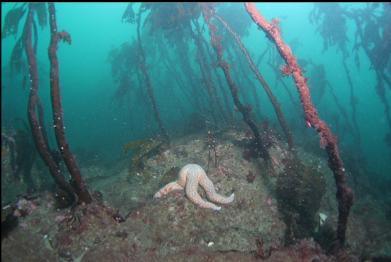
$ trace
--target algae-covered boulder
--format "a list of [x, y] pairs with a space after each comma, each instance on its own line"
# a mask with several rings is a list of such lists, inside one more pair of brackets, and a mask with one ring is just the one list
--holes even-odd
[[317, 212], [320, 206], [322, 198], [325, 192], [325, 180], [323, 174], [311, 166], [305, 165], [295, 158], [287, 159], [286, 161], [285, 171], [278, 176], [276, 186], [276, 195], [278, 202], [278, 207], [283, 216], [284, 220], [287, 225], [286, 238], [288, 242], [298, 238], [303, 238], [311, 236], [315, 228], [317, 220], [315, 218]]

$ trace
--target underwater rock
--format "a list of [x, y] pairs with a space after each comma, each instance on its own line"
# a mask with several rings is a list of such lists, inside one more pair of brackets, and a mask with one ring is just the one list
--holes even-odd
[[15, 228], [18, 224], [18, 217], [14, 215], [15, 207], [14, 207], [11, 205], [7, 205], [3, 207], [2, 206], [1, 217], [1, 239], [2, 239], [7, 236], [9, 232]]
[[321, 173], [315, 168], [303, 164], [296, 158], [286, 160], [285, 172], [280, 174], [277, 179], [276, 186], [276, 195], [278, 202], [278, 207], [284, 218], [284, 220], [287, 225], [286, 240], [290, 242], [297, 238], [301, 239], [302, 238], [311, 236], [314, 232], [317, 221], [315, 216], [319, 209], [322, 198], [325, 192], [325, 180], [323, 174]]
[[[96, 196], [92, 204], [71, 209], [57, 210], [53, 208], [54, 197], [47, 199], [40, 197], [41, 204], [30, 215], [18, 218], [24, 227], [18, 227], [10, 233], [13, 237], [5, 239], [2, 258], [9, 258], [20, 251], [20, 243], [25, 243], [22, 238], [32, 239], [30, 235], [39, 232], [34, 244], [29, 242], [29, 252], [40, 248], [40, 253], [32, 255], [40, 262], [48, 257], [53, 261], [59, 261], [71, 258], [78, 261], [197, 261], [211, 259], [227, 261], [253, 261], [260, 250], [256, 239], [262, 239], [262, 249], [266, 261], [304, 261], [300, 258], [316, 259], [313, 261], [338, 261], [323, 257], [324, 253], [311, 239], [284, 248], [284, 236], [287, 226], [281, 216], [282, 211], [278, 209], [279, 200], [274, 191], [278, 185], [276, 181], [268, 183], [272, 166], [265, 162], [256, 160], [249, 162], [241, 158], [242, 147], [232, 144], [231, 140], [224, 140], [216, 149], [219, 155], [218, 168], [211, 167], [208, 174], [218, 191], [225, 196], [233, 188], [235, 192], [235, 200], [229, 207], [216, 212], [198, 207], [188, 201], [182, 191], [156, 201], [152, 199], [153, 194], [163, 185], [176, 179], [180, 167], [196, 158], [205, 166], [208, 159], [208, 150], [201, 139], [184, 138], [182, 142], [172, 141], [170, 152], [180, 149], [189, 153], [185, 155], [167, 154], [165, 162], [157, 162], [154, 157], [144, 159], [145, 167], [140, 176], [150, 176], [148, 180], [129, 180], [126, 160], [118, 164], [122, 171], [98, 180], [91, 180], [91, 187], [103, 193]], [[314, 183], [318, 191], [321, 184], [314, 176], [318, 176], [307, 163], [296, 167], [297, 174], [293, 174], [294, 184], [289, 184], [289, 179], [283, 178], [284, 185], [289, 187], [285, 193], [307, 197], [314, 196], [312, 191], [306, 191], [306, 183]], [[316, 239], [327, 250], [328, 245], [335, 237], [333, 226], [336, 215], [323, 205], [321, 211], [330, 216], [315, 235]], [[356, 236], [366, 236], [356, 227], [357, 223], [353, 220], [353, 224], [349, 231], [349, 243], [357, 246], [366, 240], [361, 238], [355, 243], [350, 240]], [[101, 170], [100, 173], [111, 174], [119, 168], [114, 166], [112, 170]], [[332, 187], [326, 189], [333, 200], [335, 192]], [[247, 175], [253, 173], [254, 179], [250, 184]], [[374, 254], [372, 249], [366, 249], [367, 255]], [[313, 217], [316, 223], [318, 211], [316, 210]], [[200, 196], [205, 198], [205, 192], [200, 190]], [[118, 209], [127, 216], [120, 216]], [[377, 252], [378, 257], [386, 252]], [[242, 136], [240, 132], [230, 134]], [[4, 247], [10, 249], [4, 254]], [[293, 190], [297, 184], [297, 191]]]

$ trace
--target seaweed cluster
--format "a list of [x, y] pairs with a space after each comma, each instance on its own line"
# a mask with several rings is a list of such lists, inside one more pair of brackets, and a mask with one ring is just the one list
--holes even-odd
[[324, 51], [328, 49], [331, 46], [337, 45], [341, 51], [344, 57], [348, 57], [348, 53], [346, 45], [348, 41], [347, 32], [346, 18], [343, 14], [343, 8], [337, 3], [318, 3], [314, 5], [314, 8], [310, 14], [309, 18], [311, 23], [319, 24], [317, 29], [322, 36], [324, 40]]
[[30, 9], [32, 13], [32, 16], [37, 17], [31, 21], [34, 35], [34, 42], [33, 47], [35, 52], [36, 52], [38, 41], [38, 34], [37, 21], [41, 28], [43, 28], [47, 25], [47, 14], [46, 7], [45, 3], [33, 3], [29, 4], [23, 3], [15, 4], [13, 8], [6, 14], [5, 19], [2, 30], [2, 39], [13, 36], [17, 39], [11, 53], [11, 57], [9, 63], [11, 77], [15, 77], [18, 73], [23, 75], [23, 87], [27, 86], [27, 63], [23, 55], [24, 47], [23, 39], [25, 35], [25, 26], [24, 31], [20, 36], [19, 31], [19, 25], [23, 20], [26, 16], [26, 15]]
[[[135, 42], [130, 43], [125, 41], [120, 47], [112, 49], [108, 56], [108, 60], [111, 65], [111, 70], [112, 76], [114, 80], [118, 87], [115, 93], [114, 98], [121, 104], [125, 102], [124, 100], [129, 93], [137, 88], [141, 83], [136, 84], [139, 77], [137, 69], [140, 62], [140, 58], [138, 53], [137, 46]], [[137, 75], [136, 79], [133, 78]]]
[[355, 94], [355, 90], [349, 66], [346, 61], [349, 53], [347, 49], [349, 40], [347, 29], [347, 23], [351, 21], [355, 24], [355, 37], [352, 50], [354, 54], [354, 60], [357, 67], [361, 66], [359, 53], [362, 49], [370, 62], [370, 67], [374, 72], [377, 82], [374, 87], [376, 92], [384, 106], [384, 111], [389, 129], [384, 139], [387, 145], [390, 145], [391, 129], [391, 119], [390, 106], [387, 97], [387, 93], [390, 89], [391, 85], [391, 77], [389, 68], [391, 67], [391, 8], [389, 3], [368, 3], [362, 7], [349, 9], [337, 3], [329, 3], [327, 4], [315, 4], [314, 8], [310, 14], [310, 22], [317, 25], [320, 33], [324, 41], [325, 50], [332, 46], [336, 46], [342, 53], [342, 61], [345, 73], [350, 89], [350, 104], [352, 111], [353, 134], [359, 147], [361, 142], [359, 129], [357, 121], [357, 111], [358, 99]]
[[131, 159], [131, 163], [130, 170], [135, 171], [139, 169], [143, 169], [143, 160], [152, 156], [158, 153], [161, 148], [164, 144], [164, 141], [160, 139], [156, 138], [152, 138], [148, 139], [143, 139], [129, 142], [123, 146], [123, 150], [126, 155], [130, 150], [134, 152]]
[[285, 237], [287, 243], [291, 243], [297, 239], [307, 238], [313, 236], [317, 222], [316, 215], [319, 209], [322, 198], [325, 192], [325, 182], [324, 175], [311, 166], [308, 166], [300, 162], [300, 160], [291, 158], [286, 160], [284, 172], [278, 176], [276, 186], [276, 196], [278, 203], [278, 207], [287, 226]]
[[179, 42], [184, 41], [190, 38], [191, 21], [198, 19], [201, 13], [200, 5], [197, 3], [169, 3], [171, 4], [163, 3], [143, 3], [140, 8], [150, 11], [145, 19], [144, 24], [148, 24], [149, 28], [150, 35], [158, 32], [156, 31], [160, 31], [166, 39], [168, 39], [171, 44], [175, 45]]

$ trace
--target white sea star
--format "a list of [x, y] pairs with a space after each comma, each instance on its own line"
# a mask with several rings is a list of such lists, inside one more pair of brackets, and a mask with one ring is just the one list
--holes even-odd
[[234, 201], [234, 192], [229, 197], [225, 197], [217, 193], [214, 187], [213, 183], [207, 176], [205, 172], [202, 167], [196, 164], [186, 164], [180, 171], [178, 176], [178, 180], [170, 183], [165, 186], [158, 191], [154, 196], [154, 198], [159, 198], [173, 191], [178, 190], [185, 190], [186, 196], [194, 203], [199, 206], [203, 208], [209, 208], [215, 210], [219, 210], [222, 208], [216, 205], [201, 198], [197, 191], [199, 185], [204, 188], [208, 199], [213, 202], [221, 204], [228, 204]]

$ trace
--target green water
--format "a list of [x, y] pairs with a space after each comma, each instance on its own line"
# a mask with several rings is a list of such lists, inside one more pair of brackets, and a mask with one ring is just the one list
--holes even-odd
[[[87, 151], [89, 156], [98, 155], [107, 166], [118, 160], [122, 153], [122, 146], [129, 141], [158, 135], [159, 131], [145, 89], [126, 93], [122, 107], [114, 97], [118, 85], [113, 79], [108, 55], [110, 51], [128, 41], [136, 41], [136, 24], [122, 23], [121, 18], [126, 8], [127, 3], [56, 3], [58, 29], [71, 33], [72, 45], [60, 43], [58, 51], [61, 92], [67, 140], [76, 155], [82, 150]], [[326, 90], [322, 98], [315, 103], [321, 118], [326, 121], [339, 138], [342, 159], [354, 158], [361, 154], [365, 160], [353, 162], [357, 168], [365, 164], [367, 175], [383, 181], [390, 181], [391, 167], [391, 152], [384, 139], [390, 128], [384, 112], [385, 108], [376, 90], [376, 76], [363, 49], [358, 50], [361, 65], [358, 69], [354, 62], [353, 48], [356, 29], [353, 20], [346, 20], [348, 41], [346, 45], [349, 56], [346, 60], [351, 76], [355, 95], [358, 99], [356, 116], [361, 139], [360, 148], [349, 130], [338, 133], [334, 116], [339, 115], [340, 126], [346, 127], [330, 91]], [[183, 135], [193, 113], [200, 110], [192, 105], [196, 98], [185, 95], [195, 83], [201, 90], [205, 88], [196, 57], [197, 50], [194, 41], [186, 39], [187, 54], [193, 70], [193, 84], [189, 81], [180, 65], [180, 57], [173, 45], [165, 44], [156, 48], [163, 37], [157, 28], [155, 32], [149, 33], [146, 27], [141, 27], [142, 37], [147, 62], [147, 66], [161, 119], [171, 138]], [[268, 19], [279, 18], [284, 40], [291, 45], [295, 56], [300, 59], [310, 60], [315, 64], [324, 66], [327, 79], [351, 122], [352, 118], [349, 84], [343, 67], [341, 53], [335, 45], [323, 52], [323, 39], [317, 30], [317, 25], [309, 23], [309, 13], [315, 8], [312, 3], [282, 4], [257, 4], [258, 10]], [[2, 130], [15, 126], [16, 118], [27, 119], [27, 105], [29, 87], [22, 89], [20, 77], [10, 78], [5, 74], [14, 44], [23, 31], [23, 18], [16, 37], [12, 36], [2, 39]], [[302, 108], [295, 106], [280, 82], [276, 82], [276, 74], [264, 59], [258, 68], [271, 87], [281, 106], [298, 145], [310, 145], [317, 151], [319, 141], [315, 130], [306, 128]], [[43, 103], [50, 144], [55, 145], [51, 116], [48, 49], [50, 34], [48, 26], [42, 28], [38, 26], [38, 44], [37, 55], [40, 83], [39, 94]], [[270, 42], [254, 23], [249, 22], [248, 34], [241, 38], [255, 62]], [[262, 114], [255, 116], [258, 122], [267, 119], [279, 128], [273, 109], [267, 97], [250, 71], [246, 68], [251, 80], [256, 87]], [[240, 70], [236, 56], [231, 62], [225, 52], [225, 58], [231, 66], [243, 102], [255, 106], [255, 101]], [[222, 91], [229, 98], [229, 108], [233, 109], [232, 98], [222, 72], [218, 69], [223, 88], [218, 94], [219, 101], [224, 105]], [[295, 101], [299, 103], [298, 94], [291, 77], [283, 78]], [[211, 61], [215, 61], [216, 57], [210, 45], [210, 39], [202, 15], [198, 20], [205, 30], [203, 34], [212, 55]], [[15, 3], [2, 3], [2, 25], [6, 14]], [[351, 4], [343, 3], [342, 7], [349, 9], [364, 8], [366, 4]], [[160, 58], [163, 53], [170, 55], [169, 71]], [[235, 4], [238, 13], [249, 19], [242, 4]], [[391, 87], [386, 84], [384, 98], [390, 103]], [[315, 83], [310, 69], [304, 73], [311, 83]], [[313, 97], [317, 96], [319, 91], [316, 85], [310, 86]], [[184, 82], [182, 87], [177, 84], [174, 71]], [[237, 124], [242, 121], [240, 114], [233, 110]], [[137, 3], [133, 7], [136, 13], [141, 4]], [[211, 115], [204, 116], [211, 122]], [[148, 12], [142, 18], [142, 25]], [[183, 86], [189, 89], [183, 92]], [[200, 91], [204, 96], [206, 91]]]

